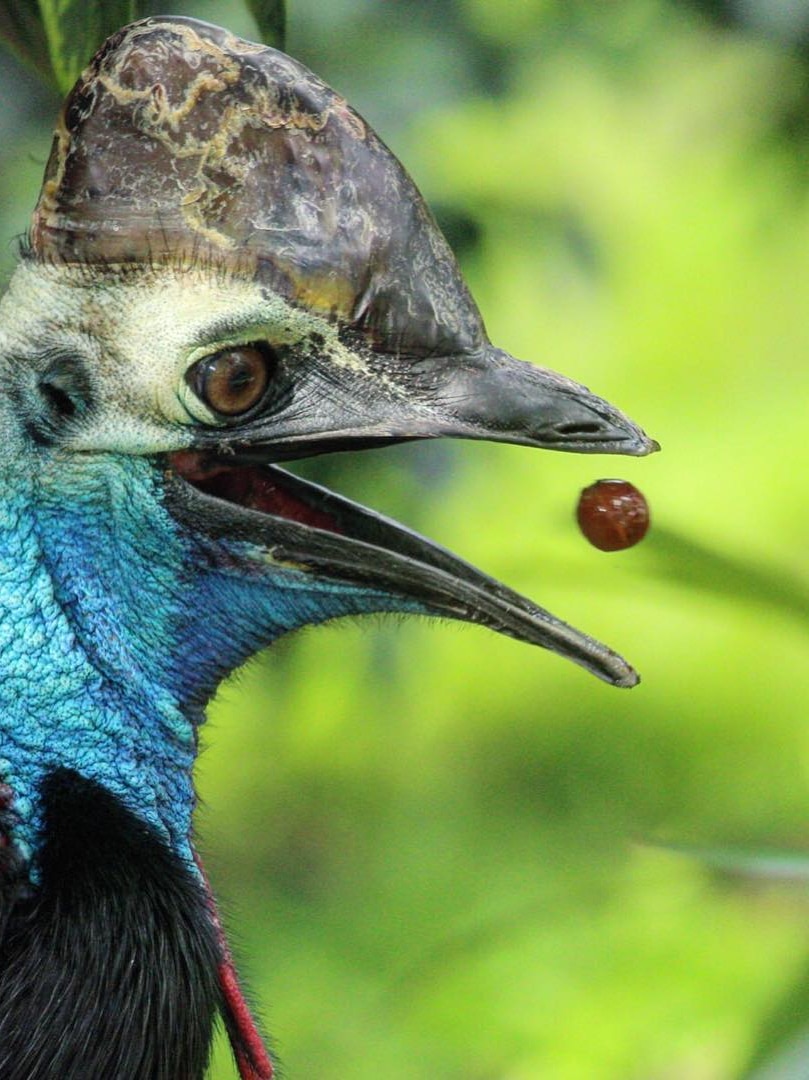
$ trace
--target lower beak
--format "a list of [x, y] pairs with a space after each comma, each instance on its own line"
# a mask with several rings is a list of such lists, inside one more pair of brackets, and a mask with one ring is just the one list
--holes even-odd
[[246, 542], [259, 550], [258, 563], [267, 560], [322, 579], [353, 583], [362, 588], [402, 599], [401, 608], [482, 625], [519, 640], [556, 652], [617, 687], [632, 687], [640, 680], [631, 666], [618, 654], [424, 537], [383, 516], [275, 466], [259, 466], [231, 454], [226, 457], [190, 452], [171, 454], [167, 496], [173, 515], [188, 527], [225, 541]]

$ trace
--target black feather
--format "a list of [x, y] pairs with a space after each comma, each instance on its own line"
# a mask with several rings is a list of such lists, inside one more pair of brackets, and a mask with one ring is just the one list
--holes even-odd
[[7, 1080], [201, 1080], [207, 1064], [215, 1016], [222, 1005], [217, 970], [221, 955], [202, 884], [151, 828], [146, 827], [102, 787], [69, 769], [58, 769], [42, 785], [46, 837], [39, 859], [39, 884], [31, 894], [18, 899], [19, 869], [0, 853], [0, 1077]]

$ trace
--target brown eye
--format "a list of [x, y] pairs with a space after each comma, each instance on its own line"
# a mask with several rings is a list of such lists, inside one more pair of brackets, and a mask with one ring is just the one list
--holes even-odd
[[251, 345], [247, 345], [223, 350], [202, 360], [193, 367], [189, 373], [191, 384], [199, 397], [214, 411], [222, 416], [233, 417], [242, 415], [257, 405], [265, 395], [269, 382], [274, 358], [268, 350]]
[[582, 532], [592, 545], [604, 551], [613, 551], [625, 549], [639, 542], [646, 534], [649, 524], [649, 509], [645, 498], [641, 492], [629, 482], [617, 479], [604, 479], [594, 483], [582, 491], [577, 508], [577, 519]]

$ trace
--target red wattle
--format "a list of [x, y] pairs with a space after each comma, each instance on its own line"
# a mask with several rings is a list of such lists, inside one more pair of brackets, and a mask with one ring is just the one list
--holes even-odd
[[221, 958], [218, 968], [219, 979], [227, 1012], [226, 1024], [241, 1080], [273, 1080], [274, 1072], [273, 1065], [240, 986], [229, 946], [227, 942], [211, 888], [199, 855], [195, 852], [194, 857], [205, 887], [210, 916], [214, 926], [220, 948]]

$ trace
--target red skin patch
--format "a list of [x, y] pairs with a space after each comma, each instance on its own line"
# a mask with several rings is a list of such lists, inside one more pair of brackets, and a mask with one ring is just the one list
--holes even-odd
[[273, 1065], [241, 988], [210, 885], [199, 855], [195, 852], [195, 860], [203, 880], [207, 896], [210, 915], [216, 931], [222, 957], [218, 970], [220, 983], [227, 1008], [239, 1034], [240, 1042], [245, 1052], [233, 1044], [233, 1049], [241, 1080], [273, 1080], [274, 1072]]
[[337, 533], [342, 531], [337, 522], [331, 515], [309, 504], [285, 488], [279, 477], [258, 466], [239, 465], [232, 467], [217, 461], [212, 463], [204, 454], [191, 451], [177, 451], [170, 456], [171, 465], [179, 475], [202, 491], [248, 509], [283, 518], [326, 531]]

